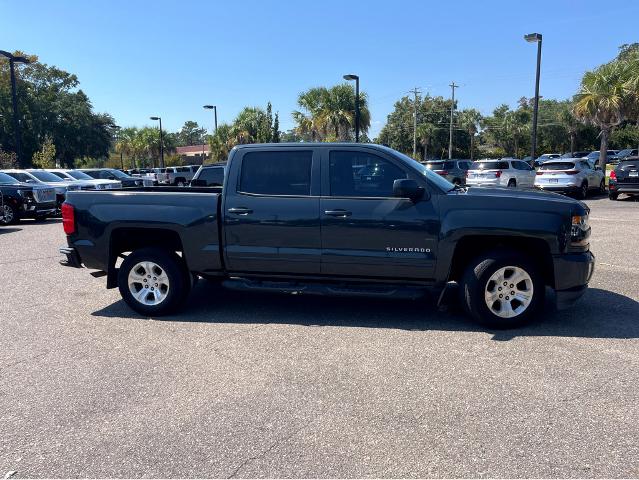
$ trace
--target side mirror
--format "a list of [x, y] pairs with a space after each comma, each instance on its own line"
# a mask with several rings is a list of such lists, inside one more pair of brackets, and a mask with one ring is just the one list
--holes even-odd
[[393, 184], [393, 196], [400, 198], [407, 198], [413, 201], [416, 201], [423, 197], [425, 192], [424, 188], [419, 186], [415, 180], [411, 179], [396, 179]]
[[206, 187], [207, 185], [207, 184], [206, 180], [198, 179], [194, 179], [190, 181], [190, 186], [195, 187]]

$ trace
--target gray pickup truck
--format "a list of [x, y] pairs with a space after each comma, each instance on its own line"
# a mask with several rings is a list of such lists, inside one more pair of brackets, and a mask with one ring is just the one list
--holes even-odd
[[61, 249], [66, 266], [91, 268], [107, 276], [107, 288], [118, 287], [128, 306], [145, 315], [154, 316], [176, 311], [187, 297], [194, 278], [201, 277], [221, 282], [225, 287], [247, 291], [274, 291], [303, 294], [376, 296], [415, 298], [431, 290], [441, 302], [459, 302], [472, 317], [493, 327], [511, 328], [532, 319], [542, 304], [546, 285], [554, 288], [560, 307], [569, 305], [583, 295], [594, 269], [594, 258], [589, 249], [588, 207], [579, 201], [551, 193], [500, 188], [464, 188], [455, 185], [401, 153], [377, 144], [253, 144], [235, 147], [228, 156], [223, 187], [141, 188], [116, 192], [70, 192], [63, 209], [63, 223], [69, 244]]

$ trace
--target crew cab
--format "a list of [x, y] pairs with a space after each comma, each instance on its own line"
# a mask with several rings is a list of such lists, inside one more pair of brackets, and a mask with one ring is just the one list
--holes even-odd
[[[106, 275], [107, 288], [118, 288], [127, 305], [143, 315], [156, 316], [176, 311], [183, 304], [195, 278], [204, 277], [231, 289], [325, 295], [369, 295], [413, 299], [431, 291], [440, 302], [459, 303], [474, 318], [493, 327], [511, 328], [530, 320], [542, 305], [546, 285], [555, 289], [559, 307], [568, 306], [584, 293], [593, 272], [594, 258], [589, 249], [588, 207], [579, 201], [551, 193], [500, 188], [465, 188], [454, 185], [404, 154], [381, 145], [316, 143], [310, 144], [260, 144], [235, 146], [229, 154], [223, 187], [150, 187], [111, 192], [71, 192], [63, 208], [63, 225], [68, 244], [61, 249], [63, 266], [95, 269], [94, 276]], [[384, 172], [377, 175], [360, 174], [364, 166], [366, 172]]]

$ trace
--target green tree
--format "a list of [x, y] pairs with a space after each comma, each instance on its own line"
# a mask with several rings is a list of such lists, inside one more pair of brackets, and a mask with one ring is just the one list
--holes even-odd
[[467, 133], [470, 141], [469, 157], [472, 161], [474, 158], [474, 141], [479, 129], [480, 123], [482, 119], [480, 112], [474, 109], [468, 109], [462, 111], [459, 115], [459, 120], [460, 128], [464, 129]]
[[576, 117], [599, 128], [601, 133], [600, 153], [599, 164], [605, 169], [608, 140], [612, 129], [621, 123], [624, 118], [625, 109], [628, 108], [628, 100], [626, 84], [630, 76], [628, 63], [624, 62], [614, 61], [599, 67], [593, 71], [587, 72], [582, 79], [580, 89], [574, 98], [575, 104], [573, 110]]
[[177, 146], [188, 146], [204, 144], [205, 142], [206, 128], [200, 127], [198, 123], [194, 121], [186, 121], [179, 132], [177, 134], [175, 144]]
[[[35, 152], [41, 151], [44, 142], [49, 137], [56, 148], [57, 156], [63, 165], [71, 167], [78, 158], [106, 158], [112, 142], [111, 126], [114, 120], [110, 115], [95, 113], [90, 101], [83, 91], [79, 89], [79, 82], [76, 76], [52, 66], [40, 63], [35, 55], [26, 55], [32, 63], [16, 68], [19, 107], [21, 122], [21, 138], [23, 157], [30, 162]], [[0, 62], [0, 148], [9, 151], [15, 151], [12, 115], [10, 79], [8, 62]], [[21, 51], [15, 55], [24, 55]]]
[[417, 128], [417, 139], [419, 143], [422, 150], [422, 159], [427, 161], [428, 157], [428, 148], [430, 144], [431, 140], [437, 132], [437, 127], [430, 123], [421, 123]]
[[[312, 88], [298, 95], [298, 104], [301, 110], [297, 110], [292, 113], [293, 118], [297, 125], [297, 132], [301, 135], [310, 134], [313, 141], [350, 141], [354, 140], [355, 124], [355, 91], [353, 86], [347, 82], [330, 88], [320, 87]], [[360, 92], [359, 96], [360, 116], [360, 132], [365, 135], [370, 127], [371, 118], [366, 93]]]
[[34, 153], [32, 159], [32, 163], [35, 168], [56, 168], [56, 149], [55, 145], [52, 140], [51, 137], [47, 136], [40, 150]]

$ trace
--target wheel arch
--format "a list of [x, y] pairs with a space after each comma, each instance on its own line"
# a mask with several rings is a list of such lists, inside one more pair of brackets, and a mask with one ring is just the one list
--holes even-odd
[[[554, 287], [554, 266], [550, 247], [547, 242], [542, 239], [530, 237], [506, 236], [464, 236], [456, 243], [448, 276], [448, 281], [460, 281], [468, 264], [475, 258], [494, 250], [507, 250], [516, 252], [533, 259], [539, 268], [545, 284]], [[534, 255], [530, 255], [530, 252], [538, 252]]]

